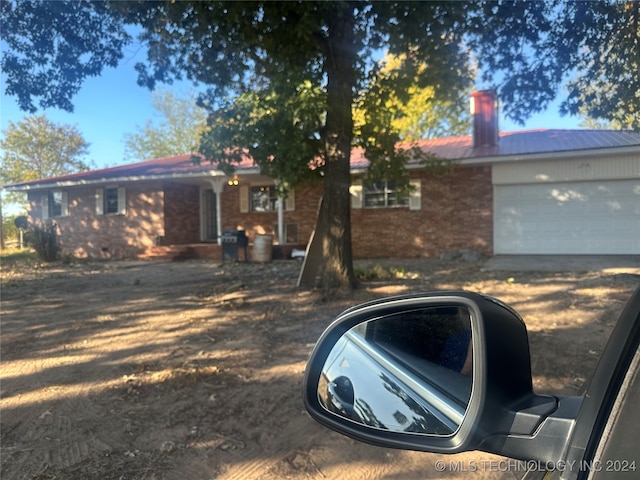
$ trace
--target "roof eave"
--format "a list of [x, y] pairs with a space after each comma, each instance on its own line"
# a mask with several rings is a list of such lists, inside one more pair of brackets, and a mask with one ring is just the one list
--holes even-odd
[[[55, 188], [64, 188], [81, 186], [102, 185], [118, 183], [141, 181], [162, 180], [196, 179], [198, 178], [207, 179], [213, 177], [223, 177], [227, 175], [220, 171], [206, 171], [204, 172], [199, 172], [171, 174], [145, 175], [133, 175], [117, 177], [107, 177], [85, 180], [65, 180], [35, 183], [31, 183], [27, 185], [12, 185], [4, 186], [3, 189], [10, 192], [31, 191]], [[242, 174], [249, 173], [254, 173], [248, 170], [242, 170]]]
[[569, 150], [523, 154], [491, 156], [470, 158], [455, 160], [459, 165], [466, 166], [474, 166], [516, 162], [529, 161], [555, 160], [559, 158], [564, 159], [594, 157], [601, 157], [605, 154], [613, 155], [640, 154], [640, 145], [634, 145], [622, 147], [606, 147], [595, 149]]
[[[515, 162], [532, 161], [555, 160], [559, 158], [565, 159], [580, 158], [601, 157], [605, 154], [612, 155], [620, 155], [633, 154], [640, 155], [640, 145], [633, 145], [621, 147], [604, 147], [596, 149], [569, 150], [546, 152], [540, 152], [523, 154], [501, 155], [482, 156], [469, 158], [440, 159], [459, 166], [480, 166]], [[367, 166], [359, 166], [351, 169], [351, 174], [362, 174], [366, 172], [368, 168]], [[405, 167], [410, 170], [417, 170], [425, 167], [419, 163], [411, 163]]]
[[[595, 149], [571, 150], [509, 155], [501, 155], [456, 159], [444, 159], [461, 166], [477, 166], [526, 161], [535, 161], [576, 158], [597, 157], [606, 154], [612, 155], [640, 154], [640, 144], [622, 147], [606, 147]], [[139, 181], [166, 180], [208, 179], [214, 177], [226, 177], [222, 171], [212, 170], [199, 172], [150, 175], [133, 175], [117, 177], [101, 178], [86, 180], [67, 180], [33, 183], [26, 185], [19, 184], [3, 186], [4, 190], [10, 192], [24, 192], [55, 188], [63, 188]], [[242, 175], [260, 174], [260, 169], [256, 167], [239, 169], [234, 173]], [[359, 166], [350, 169], [351, 174], [361, 174], [366, 172], [369, 167]], [[425, 167], [421, 164], [408, 164], [407, 169], [419, 169]]]

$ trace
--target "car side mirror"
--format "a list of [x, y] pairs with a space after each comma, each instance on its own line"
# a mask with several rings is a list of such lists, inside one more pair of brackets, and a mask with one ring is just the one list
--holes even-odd
[[468, 292], [440, 292], [389, 298], [366, 303], [343, 312], [325, 331], [315, 346], [306, 369], [304, 383], [304, 402], [311, 416], [325, 426], [358, 440], [382, 446], [445, 453], [451, 453], [479, 449], [518, 458], [553, 459], [559, 442], [563, 442], [580, 403], [580, 397], [558, 398], [533, 394], [527, 332], [523, 321], [513, 309], [491, 297]]
[[331, 350], [322, 368], [317, 392], [320, 403], [327, 410], [353, 422], [386, 431], [448, 436], [457, 431], [468, 408], [472, 387], [472, 343], [470, 313], [467, 306], [452, 305], [416, 308], [368, 320], [353, 327], [342, 335]]

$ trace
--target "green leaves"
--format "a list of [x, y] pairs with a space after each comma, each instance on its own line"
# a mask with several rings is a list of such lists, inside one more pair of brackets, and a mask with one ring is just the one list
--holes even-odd
[[207, 113], [203, 108], [197, 106], [197, 94], [192, 91], [189, 95], [179, 96], [166, 89], [160, 89], [153, 94], [153, 107], [158, 112], [161, 119], [160, 123], [155, 123], [149, 118], [143, 127], [138, 127], [137, 133], [125, 134], [125, 151], [127, 156], [137, 161], [198, 152], [200, 136], [205, 129]]
[[6, 43], [0, 62], [1, 70], [6, 73], [6, 93], [17, 97], [20, 109], [32, 113], [39, 108], [57, 107], [69, 111], [73, 111], [72, 97], [80, 88], [86, 77], [99, 75], [104, 66], [115, 66], [122, 57], [122, 48], [131, 40], [120, 21], [108, 14], [105, 4], [98, 2], [55, 2], [31, 0], [22, 0], [17, 2], [9, 1], [0, 2], [0, 14], [2, 18], [2, 41]]
[[608, 120], [620, 128], [640, 131], [640, 40], [640, 2], [607, 2], [594, 2], [589, 5], [575, 4], [563, 11], [566, 24], [576, 24], [578, 28], [568, 29], [567, 33], [574, 44], [579, 45], [579, 52], [575, 58], [575, 73], [567, 84], [568, 95], [561, 108], [564, 113], [577, 114], [585, 114], [591, 118]]
[[640, 130], [640, 77], [637, 73], [640, 69], [640, 2], [608, 0], [588, 2], [559, 0], [540, 2], [518, 0], [511, 2], [482, 2], [481, 8], [468, 17], [466, 30], [470, 46], [478, 60], [484, 81], [498, 87], [503, 113], [510, 118], [521, 123], [532, 113], [543, 111], [556, 96], [560, 86], [564, 86], [568, 94], [559, 111], [564, 114], [585, 113], [591, 117], [611, 121], [625, 128]]
[[[1, 2], [3, 52], [0, 64], [5, 75], [6, 93], [17, 97], [20, 107], [27, 112], [54, 106], [71, 111], [73, 97], [87, 77], [98, 75], [105, 66], [115, 66], [122, 57], [123, 48], [133, 40], [125, 28], [129, 24], [141, 26], [140, 42], [148, 48], [148, 61], [137, 65], [139, 83], [153, 89], [158, 82], [170, 83], [177, 78], [187, 78], [210, 86], [218, 99], [252, 89], [277, 88], [278, 77], [298, 85], [308, 80], [317, 86], [327, 82], [325, 62], [330, 53], [328, 28], [343, 2], [186, 2], [93, 2], [22, 0]], [[356, 81], [365, 81], [374, 56], [384, 47], [392, 54], [409, 54], [413, 62], [429, 67], [420, 72], [418, 88], [431, 88], [437, 99], [452, 92], [447, 101], [460, 101], [451, 87], [467, 75], [470, 58], [479, 65], [485, 86], [498, 88], [503, 114], [521, 123], [531, 114], [545, 109], [557, 94], [560, 86], [566, 83], [567, 95], [561, 112], [575, 114], [586, 108], [589, 116], [617, 122], [624, 128], [640, 129], [640, 2], [605, 0], [595, 2], [539, 1], [489, 1], [477, 2], [364, 2], [352, 4]]]
[[272, 89], [245, 93], [210, 114], [206, 131], [202, 137], [200, 151], [206, 159], [219, 164], [224, 171], [231, 173], [236, 165], [250, 156], [261, 168], [261, 172], [278, 180], [280, 184], [292, 187], [319, 175], [318, 164], [322, 149], [321, 134], [323, 122], [325, 100], [323, 91], [309, 82], [297, 86], [289, 85], [290, 91], [280, 84], [278, 91]]
[[[83, 138], [77, 127], [63, 124], [57, 124], [48, 120], [43, 114], [39, 116], [28, 116], [18, 123], [9, 122], [8, 128], [3, 132], [4, 137], [0, 142], [0, 147], [3, 151], [2, 165], [0, 169], [0, 183], [5, 184], [16, 183], [72, 173], [89, 169], [92, 165], [83, 159], [88, 153], [89, 145]], [[7, 197], [10, 202], [16, 200], [16, 196], [8, 193]]]

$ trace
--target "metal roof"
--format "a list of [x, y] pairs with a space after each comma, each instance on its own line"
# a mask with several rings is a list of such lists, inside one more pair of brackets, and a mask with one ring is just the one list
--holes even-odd
[[[591, 152], [599, 152], [604, 149], [632, 149], [640, 152], [640, 133], [608, 130], [577, 130], [542, 129], [536, 130], [500, 133], [497, 146], [474, 148], [472, 136], [451, 137], [421, 141], [400, 146], [417, 146], [441, 159], [450, 160], [460, 160], [462, 164], [477, 163], [491, 163], [507, 160], [519, 160], [557, 153], [559, 159], [571, 154]], [[221, 177], [225, 175], [216, 165], [204, 160], [197, 164], [193, 161], [194, 155], [186, 154], [177, 156], [149, 160], [141, 162], [14, 184], [4, 187], [9, 190], [18, 191], [45, 188], [114, 182], [160, 179], [180, 179], [210, 177]], [[362, 170], [370, 164], [361, 148], [354, 148], [351, 154], [351, 170]], [[236, 168], [239, 174], [248, 173], [259, 173], [259, 169], [248, 156]]]
[[[199, 164], [193, 160], [198, 157], [190, 153], [176, 156], [154, 159], [123, 165], [81, 172], [48, 178], [18, 183], [6, 186], [7, 189], [16, 191], [37, 189], [41, 188], [84, 185], [143, 180], [183, 179], [209, 177], [222, 177], [226, 175], [217, 166], [205, 160], [201, 160]], [[247, 157], [235, 168], [240, 171], [259, 171], [258, 167], [254, 165], [253, 161]]]
[[640, 147], [640, 133], [625, 131], [599, 130], [580, 130], [541, 129], [537, 130], [510, 132], [500, 132], [498, 145], [487, 147], [473, 148], [473, 140], [471, 136], [453, 137], [417, 142], [420, 147], [443, 159], [454, 160], [477, 159], [492, 157], [520, 156], [560, 152], [608, 149], [609, 148]]

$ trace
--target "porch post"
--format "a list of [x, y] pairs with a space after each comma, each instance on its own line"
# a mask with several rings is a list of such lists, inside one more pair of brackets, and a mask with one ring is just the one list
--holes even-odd
[[[278, 194], [277, 201], [277, 209], [278, 231], [278, 244], [282, 246], [285, 242], [284, 233], [284, 204], [285, 200]], [[286, 184], [277, 180], [275, 182], [276, 186], [280, 191], [279, 187]]]
[[217, 241], [218, 245], [222, 245], [222, 232], [221, 209], [221, 197], [224, 186], [224, 179], [213, 179], [209, 181], [216, 196], [216, 219]]
[[277, 206], [278, 231], [278, 242], [281, 246], [284, 242], [284, 218], [283, 214], [284, 210], [284, 200], [280, 197], [278, 197]]

